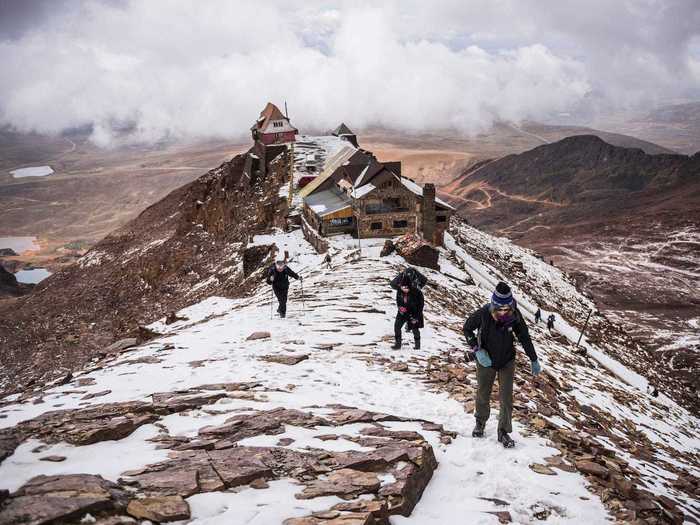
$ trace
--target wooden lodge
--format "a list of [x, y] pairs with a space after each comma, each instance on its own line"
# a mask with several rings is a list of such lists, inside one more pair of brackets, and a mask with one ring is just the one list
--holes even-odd
[[400, 236], [406, 233], [418, 233], [434, 245], [441, 245], [454, 208], [436, 197], [434, 184], [427, 184], [423, 188], [410, 179], [401, 176], [401, 162], [379, 162], [371, 153], [355, 148], [346, 148], [337, 153], [335, 158], [329, 160], [326, 170], [300, 192], [304, 200], [304, 218], [308, 225], [320, 235], [325, 236], [344, 233], [363, 238]]
[[294, 142], [298, 130], [291, 125], [289, 118], [285, 115], [272, 103], [268, 102], [259, 117], [251, 128], [252, 139], [265, 145]]

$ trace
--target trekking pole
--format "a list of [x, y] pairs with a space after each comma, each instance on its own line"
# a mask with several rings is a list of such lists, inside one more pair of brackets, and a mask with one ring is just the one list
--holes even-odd
[[590, 310], [580, 334], [580, 335], [576, 344], [577, 349], [585, 331], [591, 315], [593, 311], [594, 310]]
[[273, 317], [273, 291], [271, 286], [270, 291], [270, 318], [272, 321]]

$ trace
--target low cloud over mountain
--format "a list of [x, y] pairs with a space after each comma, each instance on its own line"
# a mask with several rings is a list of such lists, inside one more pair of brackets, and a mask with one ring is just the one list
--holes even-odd
[[693, 1], [626, 2], [560, 2], [545, 9], [533, 2], [443, 2], [439, 5], [405, 2], [346, 4], [311, 2], [296, 10], [283, 3], [217, 2], [196, 3], [107, 1], [88, 0], [78, 3], [3, 3], [0, 30], [0, 59], [4, 65], [0, 88], [0, 123], [24, 131], [59, 132], [67, 128], [90, 126], [93, 140], [105, 146], [112, 141], [115, 129], [126, 130], [136, 140], [154, 141], [164, 137], [234, 136], [255, 119], [255, 110], [268, 100], [288, 101], [291, 114], [301, 126], [325, 129], [350, 115], [355, 127], [377, 125], [407, 129], [454, 128], [476, 133], [496, 120], [539, 119], [582, 108], [592, 111], [657, 102], [662, 98], [696, 96], [700, 72], [700, 5]]

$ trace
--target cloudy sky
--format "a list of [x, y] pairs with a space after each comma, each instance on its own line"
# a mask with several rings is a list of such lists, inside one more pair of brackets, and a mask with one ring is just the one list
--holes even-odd
[[267, 100], [287, 105], [296, 125], [326, 130], [342, 120], [357, 128], [376, 125], [413, 130], [454, 128], [468, 134], [487, 128], [494, 120], [552, 119], [642, 109], [669, 102], [700, 99], [700, 0], [455, 0], [433, 1], [402, 0], [337, 2], [329, 0], [280, 1], [190, 0], [0, 0], [0, 123], [22, 131], [58, 132], [73, 127], [92, 126], [95, 143], [109, 145], [115, 128], [129, 126], [135, 140], [157, 140], [164, 137], [235, 137], [245, 133]]

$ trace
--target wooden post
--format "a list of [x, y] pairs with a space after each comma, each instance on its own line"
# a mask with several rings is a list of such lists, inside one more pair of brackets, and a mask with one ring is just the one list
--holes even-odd
[[577, 341], [576, 346], [578, 348], [586, 328], [593, 310], [591, 310], [588, 315], [584, 324], [584, 326]]

